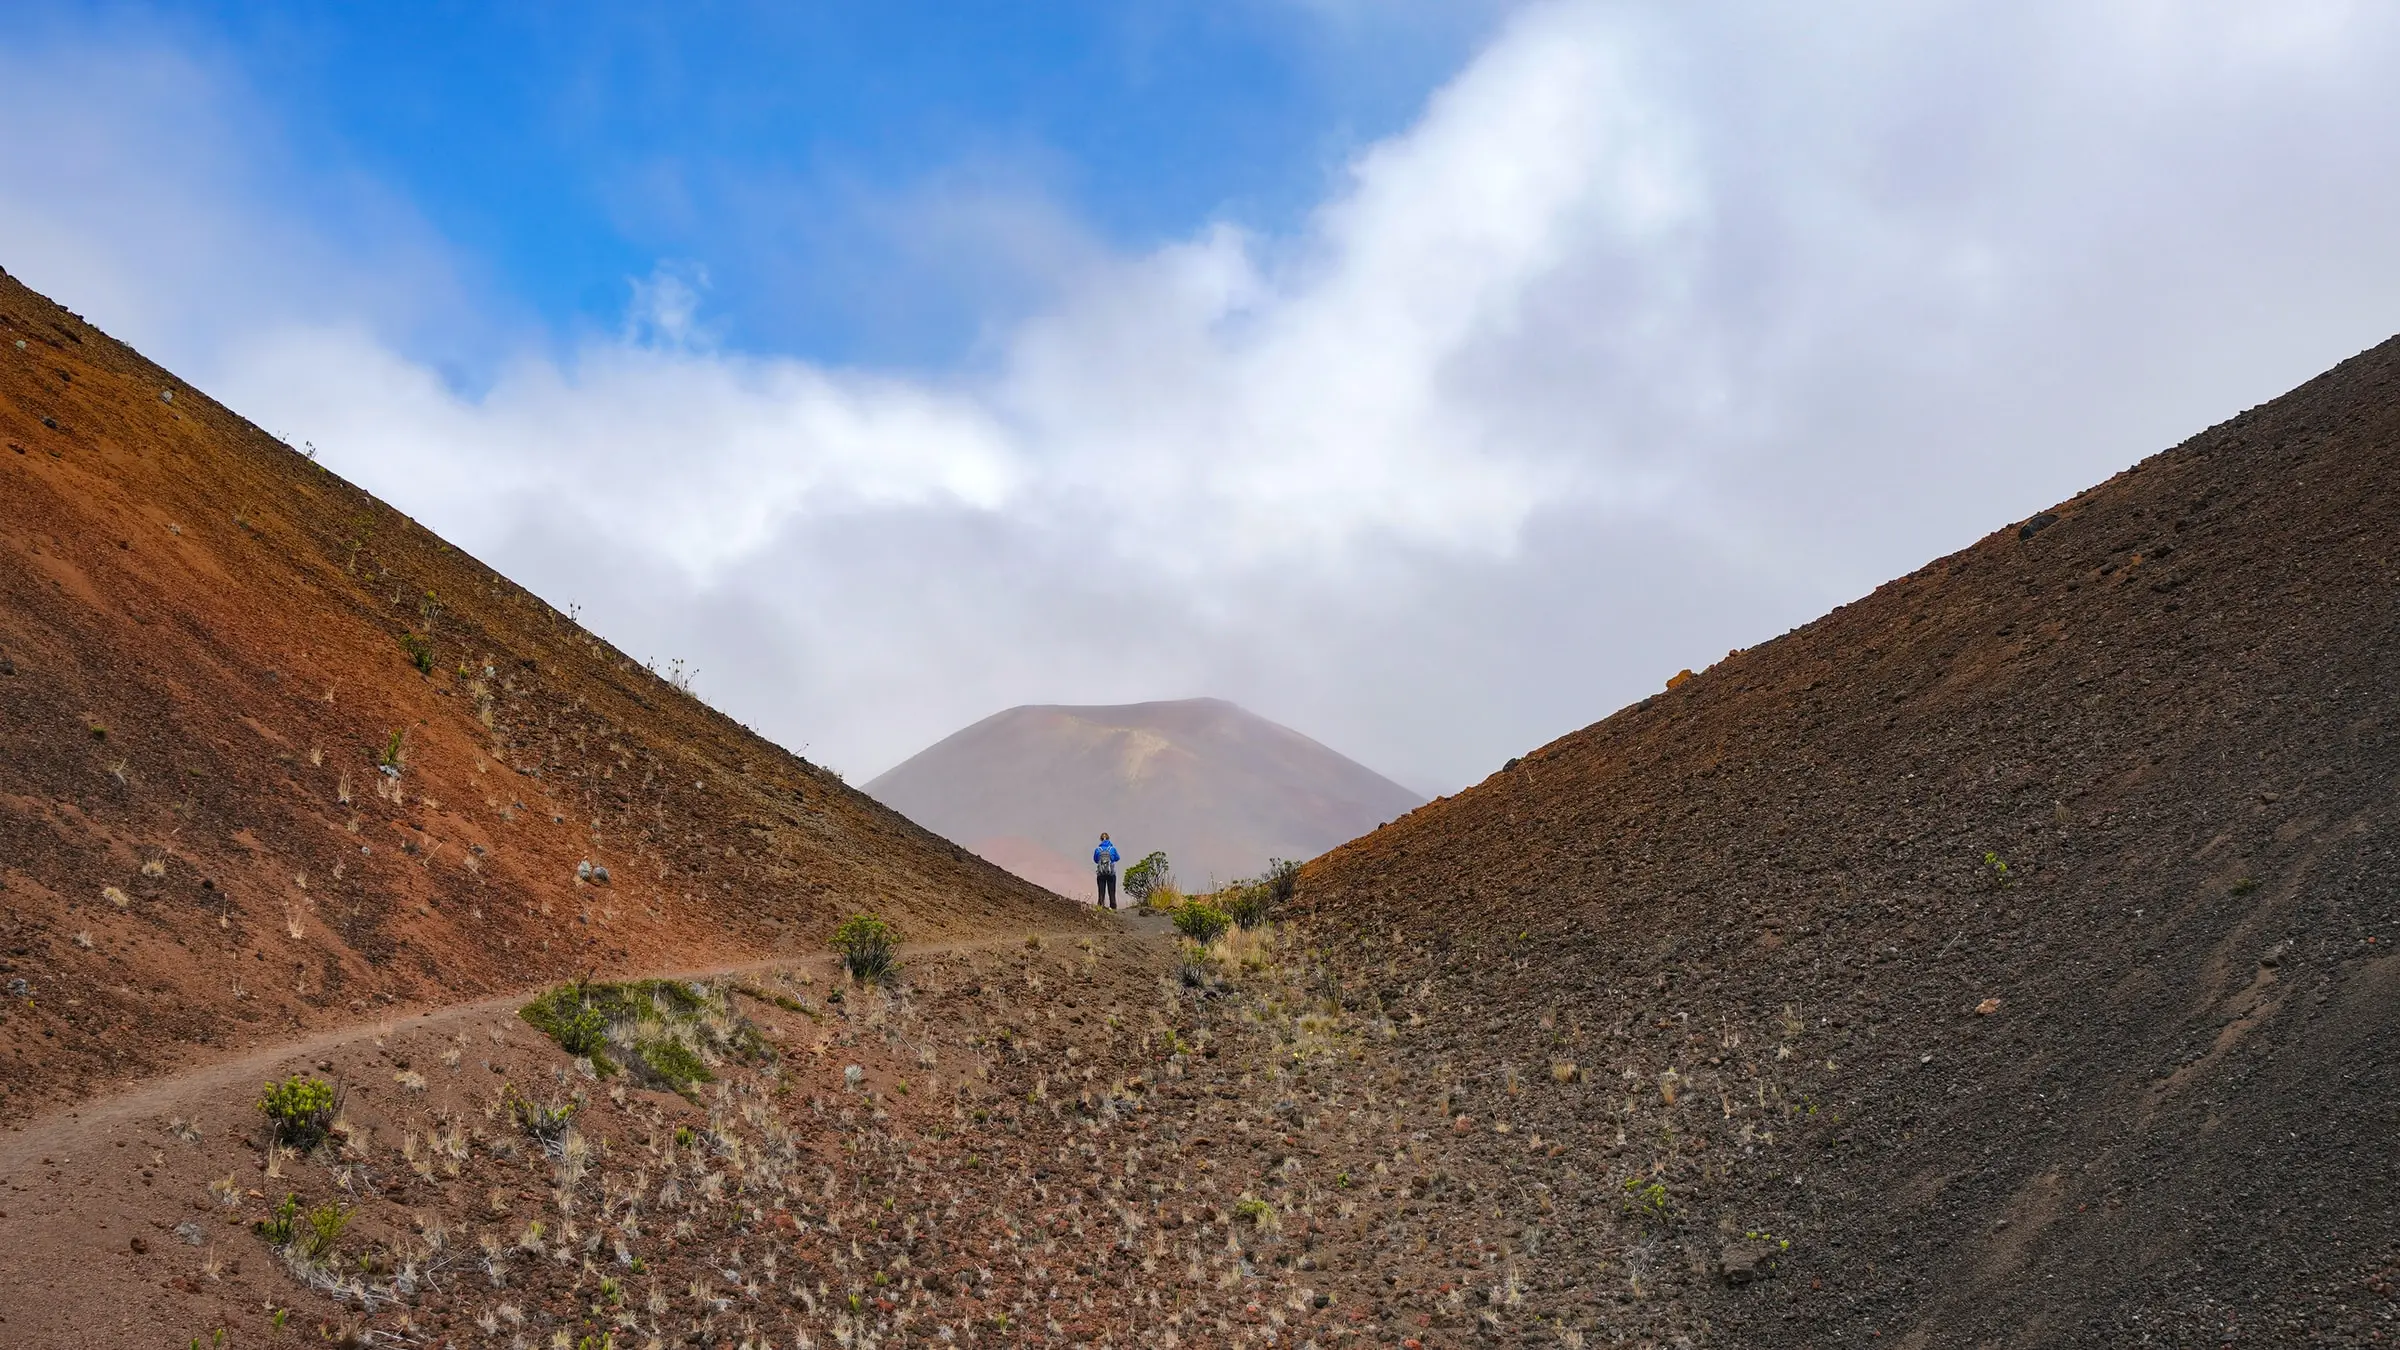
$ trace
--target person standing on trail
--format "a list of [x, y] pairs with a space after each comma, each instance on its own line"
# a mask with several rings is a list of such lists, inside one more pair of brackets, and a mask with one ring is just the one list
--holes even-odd
[[1092, 855], [1095, 868], [1098, 897], [1097, 904], [1113, 910], [1117, 908], [1116, 889], [1117, 879], [1116, 868], [1120, 858], [1119, 852], [1106, 832], [1102, 832]]

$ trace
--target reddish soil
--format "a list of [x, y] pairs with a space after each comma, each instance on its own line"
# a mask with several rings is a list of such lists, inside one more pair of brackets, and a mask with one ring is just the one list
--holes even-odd
[[[516, 989], [573, 974], [707, 968], [788, 951], [815, 951], [845, 911], [873, 907], [920, 941], [1099, 922], [945, 842], [677, 690], [532, 596], [15, 281], [0, 276], [0, 990], [25, 982], [0, 1013], [0, 1122], [185, 1064], [336, 1023]], [[378, 767], [396, 732], [405, 766], [395, 779]], [[606, 886], [578, 879], [585, 860], [610, 872]], [[421, 638], [426, 672], [403, 643]]]
[[[1527, 1288], [1482, 1331], [1545, 1340], [1559, 1323], [1606, 1345], [1645, 1307], [1697, 1344], [1742, 1345], [2060, 1346], [2369, 1344], [2392, 1341], [2400, 1198], [2391, 1159], [2400, 1067], [2400, 342], [2394, 342], [1784, 637], [1739, 654], [1311, 865], [1300, 896], [1349, 1004], [1394, 1018], [1412, 1096], [1515, 1131], [1472, 1134], [1510, 1176]], [[1563, 1142], [1564, 1152], [1518, 1148], [1527, 1133]]]

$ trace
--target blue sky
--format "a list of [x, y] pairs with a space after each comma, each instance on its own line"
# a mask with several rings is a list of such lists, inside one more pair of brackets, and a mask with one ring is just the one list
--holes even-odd
[[1431, 794], [1474, 781], [1513, 756], [2062, 499], [2393, 334], [2400, 292], [2400, 8], [2351, 0], [1854, 0], [1637, 5], [1596, 0], [1235, 0], [1040, 6], [21, 6], [0, 10], [0, 264], [521, 581], [634, 654], [697, 666], [699, 692], [754, 727], [863, 779], [973, 720], [1016, 703], [1230, 697]]
[[[0, 30], [14, 44], [171, 43], [238, 80], [309, 176], [360, 174], [406, 201], [489, 288], [559, 333], [620, 324], [632, 279], [668, 260], [707, 278], [713, 337], [731, 347], [790, 351], [829, 361], [943, 365], [970, 358], [982, 333], [1040, 300], [1054, 256], [1087, 234], [1098, 247], [1140, 251], [1220, 216], [1278, 230], [1307, 211], [1356, 149], [1401, 127], [1492, 21], [1486, 8], [1319, 10], [1274, 0], [1034, 4], [360, 5], [258, 3], [22, 10]], [[892, 229], [892, 220], [933, 200], [1026, 217], [1025, 235], [975, 238]]]

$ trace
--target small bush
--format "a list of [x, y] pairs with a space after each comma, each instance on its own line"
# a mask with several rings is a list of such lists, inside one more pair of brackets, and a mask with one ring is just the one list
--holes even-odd
[[1122, 887], [1124, 893], [1138, 904], [1146, 904], [1155, 892], [1163, 888], [1172, 889], [1173, 875], [1167, 854], [1162, 851], [1152, 851], [1129, 867], [1124, 873]]
[[1215, 941], [1232, 925], [1232, 919], [1224, 911], [1204, 900], [1195, 898], [1187, 901], [1174, 911], [1173, 921], [1178, 931], [1195, 942], [1205, 945]]
[[1300, 865], [1296, 860], [1270, 859], [1269, 867], [1263, 879], [1268, 890], [1270, 902], [1275, 906], [1282, 907], [1292, 901], [1296, 894]]
[[893, 926], [873, 914], [859, 913], [845, 920], [836, 930], [832, 944], [841, 954], [844, 967], [853, 978], [872, 983], [886, 977], [895, 969], [899, 934]]
[[433, 649], [430, 640], [413, 632], [402, 634], [399, 640], [411, 663], [421, 674], [430, 675], [434, 665]]
[[1671, 1216], [1671, 1207], [1667, 1190], [1663, 1184], [1654, 1180], [1646, 1181], [1637, 1177], [1627, 1177], [1622, 1184], [1625, 1211], [1631, 1217], [1649, 1223], [1665, 1223]]
[[637, 1055], [651, 1076], [663, 1081], [674, 1090], [680, 1091], [691, 1084], [713, 1082], [714, 1075], [695, 1050], [675, 1040], [661, 1039], [637, 1046]]
[[1272, 908], [1270, 884], [1264, 880], [1239, 882], [1220, 891], [1216, 898], [1220, 907], [1235, 926], [1245, 930], [1261, 927], [1269, 920]]
[[300, 1254], [312, 1261], [320, 1260], [332, 1251], [352, 1216], [352, 1211], [333, 1202], [310, 1208], [305, 1217], [306, 1227], [294, 1235]]
[[315, 1147], [325, 1139], [338, 1105], [337, 1093], [329, 1083], [311, 1076], [295, 1074], [280, 1083], [268, 1082], [256, 1107], [268, 1119], [273, 1139], [304, 1151]]
[[254, 1230], [273, 1246], [279, 1248], [290, 1244], [299, 1231], [301, 1206], [296, 1195], [288, 1193], [267, 1218], [256, 1221], [253, 1225]]
[[578, 1109], [578, 1103], [571, 1101], [554, 1106], [544, 1106], [522, 1096], [511, 1086], [503, 1086], [503, 1101], [512, 1119], [519, 1127], [547, 1146], [555, 1144], [563, 1139], [574, 1115]]

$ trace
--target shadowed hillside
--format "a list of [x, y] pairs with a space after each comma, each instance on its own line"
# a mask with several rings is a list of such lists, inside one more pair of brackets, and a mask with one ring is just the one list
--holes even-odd
[[954, 734], [870, 782], [866, 790], [923, 825], [1065, 895], [1088, 898], [1092, 888], [1088, 856], [1099, 831], [1110, 831], [1129, 862], [1155, 849], [1165, 849], [1186, 887], [1256, 874], [1273, 858], [1308, 859], [1419, 804], [1421, 797], [1306, 737], [1215, 698], [1103, 707], [1025, 706], [999, 713]]
[[172, 1062], [193, 1046], [227, 1046], [400, 1001], [445, 1001], [581, 972], [711, 964], [817, 945], [848, 908], [881, 908], [919, 939], [1070, 919], [1054, 898], [936, 838], [675, 689], [542, 602], [12, 279], [0, 278], [0, 853], [0, 981], [13, 991], [0, 1036], [0, 1117]]
[[2390, 1336], [2400, 1203], [2388, 1157], [2400, 1088], [2400, 347], [2396, 341], [1826, 617], [1597, 723], [1310, 866], [1301, 894], [1348, 1004], [1388, 1016], [1413, 1073], [1393, 1090], [1453, 1114], [1487, 1174], [1508, 1181], [1524, 1264], [1515, 1325], [1559, 1315], [1595, 1334], [1674, 1306], [1673, 1323], [1723, 1345], [2086, 1346], [2361, 1343]]

